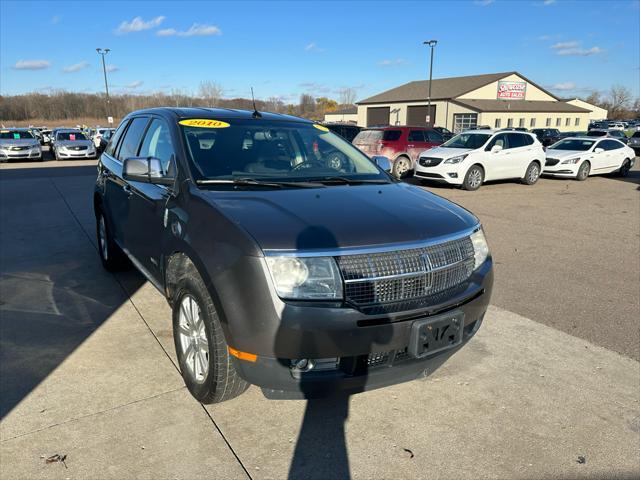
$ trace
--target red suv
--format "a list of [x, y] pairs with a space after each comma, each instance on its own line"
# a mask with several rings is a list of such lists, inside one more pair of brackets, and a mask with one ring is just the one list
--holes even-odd
[[444, 139], [441, 133], [431, 128], [404, 126], [391, 126], [387, 127], [363, 129], [354, 139], [352, 143], [369, 156], [380, 155], [388, 157], [392, 163], [392, 173], [398, 178], [405, 176], [413, 169], [420, 153], [443, 143]]

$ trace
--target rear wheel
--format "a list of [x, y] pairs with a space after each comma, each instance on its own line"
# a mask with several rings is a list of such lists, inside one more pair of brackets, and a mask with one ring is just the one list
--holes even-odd
[[590, 171], [590, 163], [586, 160], [579, 168], [576, 179], [577, 178], [578, 181], [583, 181], [587, 179], [589, 175]]
[[478, 189], [482, 184], [484, 180], [484, 172], [482, 168], [478, 165], [474, 165], [470, 167], [466, 174], [462, 185], [463, 189], [470, 191], [474, 191]]
[[619, 177], [623, 177], [623, 178], [628, 176], [631, 166], [631, 162], [629, 159], [625, 159], [619, 171], [617, 172]]
[[126, 269], [129, 265], [128, 259], [124, 253], [112, 238], [104, 213], [101, 210], [97, 212], [96, 222], [98, 249], [102, 264], [105, 269], [112, 272]]
[[217, 311], [203, 281], [193, 266], [189, 266], [179, 279], [176, 286], [176, 294], [173, 300], [173, 326], [175, 347], [182, 376], [189, 391], [201, 403], [218, 403], [235, 397], [247, 390], [249, 384], [238, 375], [228, 349]]
[[407, 175], [411, 168], [411, 160], [407, 157], [403, 155], [398, 157], [394, 162], [392, 172], [395, 177], [399, 179], [403, 178]]
[[533, 185], [539, 180], [540, 176], [540, 164], [534, 160], [528, 167], [522, 180], [523, 183], [527, 185]]

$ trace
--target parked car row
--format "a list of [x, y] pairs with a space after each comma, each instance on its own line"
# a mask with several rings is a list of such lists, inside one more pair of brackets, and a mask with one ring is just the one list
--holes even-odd
[[0, 130], [0, 161], [4, 162], [15, 159], [25, 159], [41, 161], [43, 157], [40, 142], [28, 128], [13, 128], [11, 129], [4, 129]]

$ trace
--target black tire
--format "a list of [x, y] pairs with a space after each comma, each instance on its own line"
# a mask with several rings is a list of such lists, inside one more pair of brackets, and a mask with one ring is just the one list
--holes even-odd
[[579, 181], [584, 181], [588, 178], [590, 171], [590, 162], [586, 161], [580, 166], [580, 167], [578, 171], [576, 179]]
[[406, 177], [411, 169], [411, 162], [410, 158], [404, 155], [400, 155], [402, 156], [397, 157], [393, 163], [392, 173], [396, 178], [400, 179]]
[[[216, 308], [204, 283], [194, 267], [190, 266], [185, 270], [177, 281], [174, 297], [172, 301], [174, 342], [181, 373], [188, 390], [200, 402], [206, 404], [219, 403], [237, 397], [248, 389], [249, 383], [240, 377], [235, 368], [234, 361], [230, 355]], [[199, 333], [203, 327], [207, 342], [205, 355], [202, 349], [202, 334], [193, 340], [187, 335], [182, 336], [181, 332], [188, 332], [190, 327], [185, 328], [189, 323], [187, 317], [181, 317], [182, 304], [189, 305], [191, 301], [195, 302], [196, 310], [199, 314], [199, 320], [193, 323]], [[196, 351], [201, 352], [199, 359], [206, 360], [207, 366], [205, 371], [196, 369]], [[192, 359], [189, 351], [193, 352], [193, 367], [186, 363]]]
[[534, 185], [539, 179], [541, 174], [541, 170], [540, 163], [534, 160], [527, 168], [525, 175], [522, 179], [522, 183], [526, 185]]
[[631, 167], [631, 163], [630, 159], [625, 159], [622, 165], [617, 173], [617, 176], [624, 178], [628, 176]]
[[130, 267], [130, 262], [124, 253], [113, 239], [109, 228], [109, 224], [102, 210], [98, 210], [96, 216], [96, 231], [98, 251], [103, 267], [108, 271], [112, 272], [124, 270]]
[[480, 187], [484, 181], [484, 172], [483, 168], [479, 165], [473, 165], [468, 170], [463, 181], [462, 188], [469, 191], [474, 191], [480, 188]]

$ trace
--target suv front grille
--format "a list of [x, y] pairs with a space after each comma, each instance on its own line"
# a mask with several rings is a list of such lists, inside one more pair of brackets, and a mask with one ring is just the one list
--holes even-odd
[[419, 303], [430, 302], [440, 293], [451, 290], [455, 290], [468, 279], [474, 268], [474, 249], [469, 236], [459, 239], [435, 245], [399, 251], [369, 254], [348, 255], [336, 258], [345, 282], [345, 299], [357, 308], [380, 310], [374, 307], [385, 306], [384, 311], [402, 310], [411, 305], [415, 308], [419, 308]]
[[442, 158], [432, 157], [421, 157], [419, 160], [419, 165], [427, 167], [431, 167], [439, 165], [442, 161], [443, 160]]

